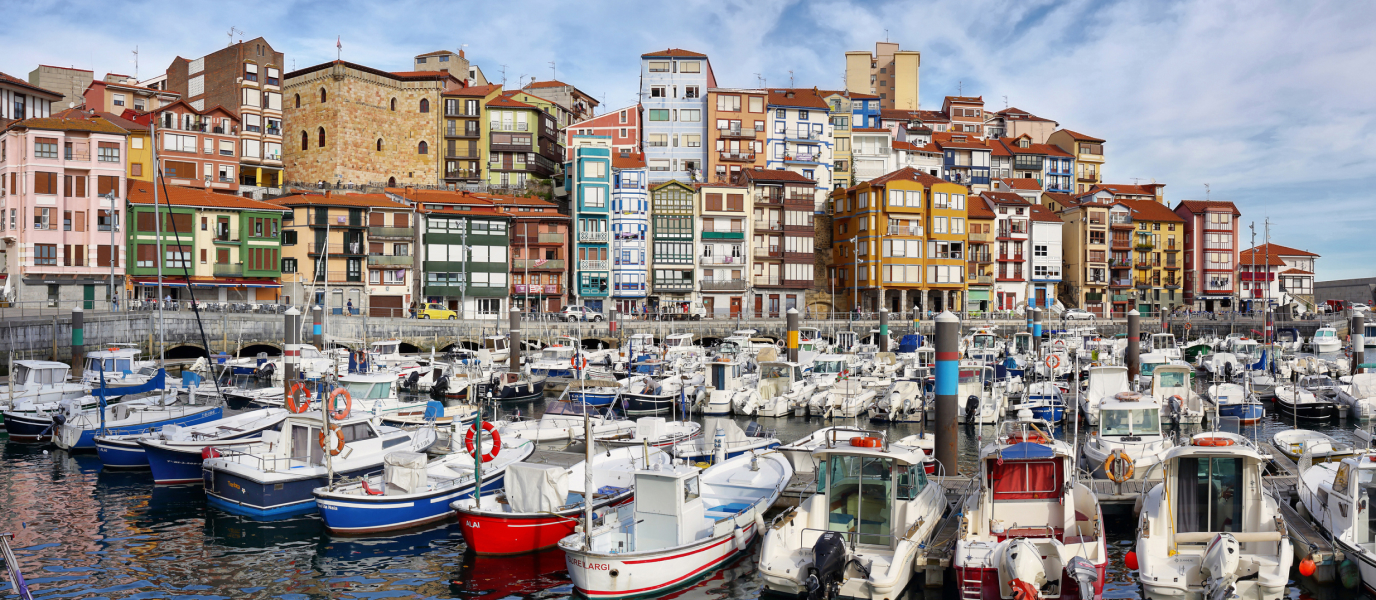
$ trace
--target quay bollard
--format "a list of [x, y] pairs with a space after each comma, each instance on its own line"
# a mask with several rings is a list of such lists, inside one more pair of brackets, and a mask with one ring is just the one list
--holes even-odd
[[889, 311], [885, 308], [879, 309], [879, 337], [878, 344], [880, 352], [886, 352], [890, 351], [888, 342], [889, 324], [888, 326], [889, 316]]
[[798, 361], [799, 347], [799, 314], [796, 308], [790, 308], [786, 314], [786, 335], [787, 361], [794, 362]]
[[520, 325], [521, 315], [519, 309], [513, 307], [510, 311], [509, 316], [509, 349], [508, 371], [512, 373], [520, 373], [521, 335]]
[[937, 461], [943, 466], [945, 476], [955, 476], [958, 472], [957, 454], [958, 434], [957, 425], [959, 364], [959, 319], [949, 311], [944, 311], [935, 318], [936, 399], [936, 424], [934, 452]]
[[1129, 385], [1135, 387], [1137, 379], [1140, 373], [1140, 313], [1134, 308], [1127, 313], [1127, 346], [1125, 354], [1125, 360], [1127, 364], [1129, 380]]
[[83, 366], [84, 360], [84, 314], [82, 306], [75, 306], [72, 311], [71, 332], [71, 359], [72, 371], [80, 378], [84, 372]]

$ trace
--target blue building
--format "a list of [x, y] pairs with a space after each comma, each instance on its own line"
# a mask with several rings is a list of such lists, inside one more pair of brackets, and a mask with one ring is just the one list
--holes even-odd
[[874, 95], [850, 92], [852, 115], [852, 123], [854, 128], [881, 128], [880, 98]]
[[640, 101], [643, 112], [643, 140], [649, 176], [654, 183], [672, 180], [696, 182], [704, 181], [704, 171], [706, 167], [707, 89], [717, 86], [707, 55], [680, 49], [667, 49], [642, 55]]
[[573, 240], [573, 280], [570, 287], [574, 293], [574, 302], [600, 312], [606, 309], [605, 301], [610, 295], [610, 214], [612, 178], [612, 159], [611, 138], [607, 136], [579, 136], [572, 137], [571, 159], [565, 166], [565, 186], [569, 193], [570, 204], [574, 219]]
[[610, 241], [613, 264], [612, 289], [616, 311], [634, 313], [643, 311], [647, 294], [647, 278], [649, 258], [647, 254], [648, 220], [649, 209], [647, 171], [644, 156], [627, 154], [613, 156], [613, 181], [611, 211], [611, 237]]

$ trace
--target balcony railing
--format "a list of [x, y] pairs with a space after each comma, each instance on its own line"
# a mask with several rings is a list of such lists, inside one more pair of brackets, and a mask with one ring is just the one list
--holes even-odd
[[731, 128], [719, 128], [718, 133], [719, 137], [726, 138], [754, 138], [757, 132], [753, 129], [746, 130], [736, 127]]
[[368, 255], [368, 266], [385, 266], [389, 267], [408, 266], [413, 266], [414, 257], [407, 255], [392, 255], [388, 256], [384, 255]]
[[784, 231], [782, 222], [776, 221], [772, 222], [766, 221], [760, 221], [755, 224], [755, 232], [780, 232]]
[[719, 152], [720, 159], [724, 161], [741, 162], [751, 162], [755, 160], [755, 153], [751, 152]]
[[802, 162], [815, 163], [820, 161], [821, 157], [820, 153], [798, 153], [800, 154], [785, 155], [784, 160], [786, 162]]
[[582, 242], [601, 243], [607, 242], [609, 238], [608, 232], [602, 231], [578, 231], [578, 241]]
[[307, 273], [303, 275], [303, 279], [320, 283], [328, 282], [331, 283], [363, 283], [363, 276], [361, 272], [353, 272], [330, 271], [325, 273], [319, 272]]
[[994, 279], [992, 275], [976, 275], [968, 278], [968, 283], [981, 284], [992, 284]]
[[701, 235], [702, 239], [737, 240], [743, 239], [744, 234], [744, 230], [732, 230], [728, 231], [703, 231]]
[[604, 260], [581, 260], [577, 262], [579, 271], [588, 270], [609, 270], [608, 261]]
[[792, 140], [820, 140], [822, 136], [820, 133], [814, 131], [798, 132], [796, 130], [792, 132], [786, 132], [784, 135], [785, 139]]
[[777, 276], [765, 276], [762, 275], [758, 276], [754, 276], [751, 280], [753, 285], [759, 285], [776, 286], [781, 285], [781, 278]]
[[400, 238], [411, 239], [414, 235], [414, 228], [410, 227], [368, 227], [368, 236], [371, 238]]
[[1141, 250], [1149, 250], [1154, 248], [1154, 244], [1151, 240], [1137, 239], [1134, 243], [1134, 248]]
[[1116, 258], [1110, 260], [1109, 263], [1110, 268], [1131, 268], [1131, 261], [1127, 259]]
[[699, 264], [708, 265], [744, 265], [746, 261], [743, 256], [702, 256], [698, 259]]
[[744, 291], [746, 288], [746, 280], [742, 279], [732, 279], [724, 280], [711, 279], [700, 281], [701, 291], [705, 292], [716, 291]]
[[[512, 259], [512, 270], [538, 269], [545, 270], [562, 270], [566, 267], [563, 259]], [[605, 265], [605, 261], [582, 261], [585, 262], [601, 262]]]
[[694, 285], [692, 280], [687, 280], [675, 279], [673, 280], [656, 280], [653, 284], [653, 289], [657, 291], [691, 291]]
[[235, 277], [243, 275], [243, 263], [238, 264], [214, 264], [212, 273], [216, 277]]
[[1117, 279], [1111, 279], [1109, 283], [1111, 287], [1130, 287], [1132, 284], [1132, 280], [1129, 278], [1121, 278]]
[[783, 251], [777, 246], [771, 246], [767, 247], [759, 246], [753, 247], [753, 256], [760, 258], [783, 258]]
[[968, 261], [981, 264], [993, 263], [993, 255], [990, 253], [971, 253], [969, 256]]
[[539, 233], [537, 237], [538, 243], [563, 243], [565, 240], [565, 234], [561, 233]]
[[556, 295], [561, 294], [559, 284], [514, 284], [513, 289], [515, 294], [546, 295]]
[[[361, 255], [365, 253], [363, 244], [359, 243], [348, 243], [344, 244], [327, 244], [325, 248], [329, 255]], [[308, 253], [312, 255], [317, 255], [321, 254], [321, 244], [315, 243], [311, 243]]]
[[459, 170], [447, 171], [445, 174], [445, 179], [469, 179], [480, 178], [482, 175], [482, 169], [457, 169]]
[[1274, 281], [1275, 277], [1275, 273], [1251, 272], [1239, 272], [1239, 280], [1244, 281]]
[[1152, 268], [1152, 264], [1149, 262], [1139, 261], [1135, 263], [1135, 269], [1143, 270]]
[[[993, 241], [993, 234], [980, 232], [982, 233], [969, 233], [968, 238], [970, 242], [983, 242], [987, 243]], [[920, 233], [915, 235], [921, 235]]]

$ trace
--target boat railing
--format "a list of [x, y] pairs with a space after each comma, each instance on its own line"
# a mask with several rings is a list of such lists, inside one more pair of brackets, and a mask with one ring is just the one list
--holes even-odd
[[312, 467], [321, 465], [312, 463], [309, 459], [302, 457], [273, 456], [263, 455], [241, 450], [225, 449], [217, 449], [218, 457], [245, 465], [256, 465], [259, 470], [265, 472], [274, 472], [288, 470], [298, 466]]
[[894, 536], [890, 534], [867, 533], [855, 531], [838, 531], [816, 528], [802, 528], [802, 548], [810, 548], [815, 546], [818, 538], [827, 533], [833, 533], [843, 537], [846, 543], [853, 549], [857, 544], [893, 547]]

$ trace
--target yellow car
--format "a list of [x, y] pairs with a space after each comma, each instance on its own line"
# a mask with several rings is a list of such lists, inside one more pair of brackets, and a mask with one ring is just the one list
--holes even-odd
[[429, 303], [417, 314], [418, 318], [423, 319], [439, 319], [452, 320], [457, 319], [457, 315], [456, 311], [445, 308], [442, 304], [436, 303]]

